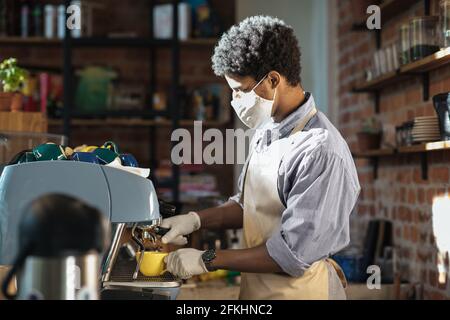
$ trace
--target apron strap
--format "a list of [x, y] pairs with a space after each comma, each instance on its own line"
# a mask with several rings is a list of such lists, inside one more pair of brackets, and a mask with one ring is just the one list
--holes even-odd
[[347, 280], [344, 273], [342, 269], [337, 263], [337, 262], [330, 258], [325, 258], [326, 262], [330, 263], [330, 264], [335, 270], [341, 282], [344, 289], [347, 288]]
[[[291, 132], [290, 136], [298, 132], [303, 130], [308, 123], [317, 113], [317, 108], [314, 106], [312, 110], [303, 118], [301, 119]], [[244, 198], [245, 182], [247, 171], [251, 156], [253, 152], [253, 147], [250, 151], [249, 155], [245, 164], [244, 165], [244, 177], [242, 185], [242, 189], [241, 198], [242, 200]]]
[[316, 107], [312, 107], [314, 108], [303, 118], [302, 118], [294, 128], [290, 134], [291, 135], [303, 130], [309, 121], [317, 114], [317, 110]]

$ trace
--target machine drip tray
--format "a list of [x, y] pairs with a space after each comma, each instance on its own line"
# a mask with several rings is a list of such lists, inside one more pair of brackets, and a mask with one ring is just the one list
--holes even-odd
[[161, 276], [153, 277], [149, 277], [142, 275], [140, 272], [136, 280], [133, 279], [133, 274], [136, 267], [136, 263], [133, 259], [132, 261], [120, 259], [118, 258], [113, 268], [109, 281], [104, 282], [104, 287], [109, 287], [111, 286], [125, 288], [133, 287], [144, 288], [173, 288], [181, 286], [181, 280], [173, 276], [171, 273], [167, 272]]

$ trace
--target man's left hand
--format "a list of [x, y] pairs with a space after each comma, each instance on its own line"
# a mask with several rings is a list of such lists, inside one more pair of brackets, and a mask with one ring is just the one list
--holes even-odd
[[208, 271], [202, 259], [202, 254], [206, 251], [203, 251], [191, 248], [183, 248], [170, 253], [165, 259], [167, 266], [167, 270], [174, 275], [179, 277], [182, 279], [187, 279], [193, 276], [202, 274], [208, 272]]

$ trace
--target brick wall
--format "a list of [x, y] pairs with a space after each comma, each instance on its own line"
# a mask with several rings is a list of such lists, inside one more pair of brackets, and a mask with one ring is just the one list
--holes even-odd
[[[368, 221], [375, 218], [384, 218], [393, 221], [395, 246], [398, 248], [399, 264], [403, 278], [411, 282], [421, 282], [424, 286], [424, 298], [429, 299], [450, 298], [450, 285], [438, 283], [438, 253], [433, 226], [433, 203], [439, 197], [449, 196], [450, 174], [450, 151], [428, 153], [429, 176], [427, 181], [421, 179], [421, 159], [419, 154], [383, 157], [379, 161], [378, 179], [374, 179], [372, 165], [368, 159], [355, 159], [362, 188], [357, 214], [352, 217], [353, 242], [362, 245]], [[375, 35], [369, 31], [361, 32], [350, 32], [351, 24], [364, 18], [367, 6], [376, 1], [356, 0], [339, 0], [337, 4], [338, 24], [339, 128], [353, 150], [357, 149], [356, 133], [360, 130], [362, 119], [375, 114], [374, 99], [371, 94], [353, 94], [352, 88], [357, 80], [363, 78], [363, 70], [368, 67], [376, 46]], [[416, 116], [435, 115], [431, 100], [424, 102], [422, 98], [422, 83], [418, 78], [405, 81], [401, 81], [383, 90], [381, 94], [380, 113], [376, 116], [385, 124], [398, 125]], [[411, 8], [382, 26], [382, 46], [395, 43], [398, 27], [410, 17], [423, 14], [423, 1], [419, 1]], [[430, 73], [430, 96], [450, 90], [450, 65]], [[431, 9], [436, 12], [437, 1], [433, 0]]]

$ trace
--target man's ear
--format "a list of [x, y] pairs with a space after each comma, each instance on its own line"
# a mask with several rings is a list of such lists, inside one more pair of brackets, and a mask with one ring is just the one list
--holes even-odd
[[276, 71], [272, 71], [268, 73], [268, 78], [271, 84], [271, 87], [274, 88], [278, 86], [281, 81], [281, 75]]

